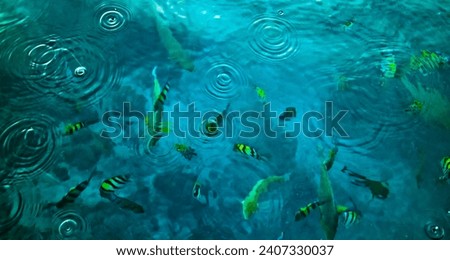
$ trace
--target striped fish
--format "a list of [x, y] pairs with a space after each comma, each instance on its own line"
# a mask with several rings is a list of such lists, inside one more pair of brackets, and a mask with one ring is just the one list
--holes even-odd
[[83, 128], [87, 126], [86, 125], [84, 122], [78, 122], [76, 123], [67, 125], [65, 128], [64, 133], [64, 135], [71, 135]]
[[251, 157], [258, 159], [258, 160], [263, 159], [263, 157], [259, 155], [255, 149], [247, 145], [243, 144], [235, 144], [234, 149], [234, 150], [244, 154]]
[[317, 208], [321, 205], [325, 204], [327, 202], [316, 201], [315, 202], [309, 203], [306, 206], [302, 207], [296, 212], [295, 217], [295, 221], [299, 221], [303, 219], [309, 215], [312, 211], [313, 210]]
[[442, 168], [443, 174], [444, 175], [439, 178], [441, 180], [444, 180], [449, 179], [450, 171], [450, 157], [446, 157], [448, 156], [444, 157], [443, 157], [440, 162]]
[[72, 123], [65, 126], [63, 133], [63, 135], [72, 135], [76, 132], [91, 125], [95, 124], [99, 122], [99, 119], [92, 119], [92, 120], [76, 122], [77, 123]]
[[168, 81], [160, 92], [160, 87], [159, 82], [157, 78], [156, 71], [157, 67], [155, 67], [152, 72], [154, 78], [153, 99], [153, 111], [152, 118], [147, 118], [147, 123], [149, 128], [152, 133], [152, 137], [148, 143], [148, 147], [150, 148], [156, 145], [156, 144], [164, 135], [164, 125], [162, 121], [163, 113], [163, 107], [165, 102], [167, 98], [167, 95], [170, 89], [170, 85]]
[[154, 104], [154, 111], [158, 111], [163, 109], [163, 106], [167, 98], [167, 95], [170, 89], [170, 85], [169, 82], [166, 82], [162, 90], [156, 100]]
[[75, 201], [87, 187], [89, 185], [90, 181], [94, 175], [97, 171], [95, 170], [94, 169], [88, 179], [82, 182], [74, 187], [71, 188], [68, 192], [60, 201], [55, 204], [54, 204], [57, 208], [61, 208], [70, 203], [74, 203]]
[[103, 197], [108, 196], [113, 193], [117, 190], [123, 188], [124, 185], [129, 182], [130, 176], [131, 175], [119, 175], [110, 178], [103, 181], [100, 188], [100, 195]]
[[340, 212], [341, 222], [346, 228], [347, 228], [358, 222], [360, 218], [360, 214], [357, 213], [359, 212], [352, 210], [347, 210], [341, 213]]

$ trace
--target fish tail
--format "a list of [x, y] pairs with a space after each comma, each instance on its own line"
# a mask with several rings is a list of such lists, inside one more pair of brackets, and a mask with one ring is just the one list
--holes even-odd
[[158, 66], [154, 66], [154, 68], [152, 70], [152, 75], [155, 80], [157, 77], [156, 71], [157, 71]]
[[64, 207], [67, 203], [67, 201], [63, 199], [63, 200], [60, 201], [56, 203], [53, 203], [54, 206], [59, 209]]
[[148, 143], [148, 147], [151, 148], [155, 146], [156, 146], [157, 142], [161, 139], [163, 135], [160, 133], [155, 134], [157, 135], [152, 136]]
[[269, 158], [267, 156], [257, 155], [258, 158], [256, 159], [258, 159], [265, 162], [269, 162]]
[[94, 118], [84, 121], [84, 125], [85, 127], [88, 126], [93, 125], [99, 122], [100, 122], [100, 118], [97, 116], [98, 117]]

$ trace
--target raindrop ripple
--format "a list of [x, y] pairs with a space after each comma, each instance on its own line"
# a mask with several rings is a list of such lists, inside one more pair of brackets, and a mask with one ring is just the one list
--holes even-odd
[[56, 213], [53, 218], [53, 232], [57, 239], [67, 240], [70, 239], [83, 239], [85, 236], [89, 228], [86, 220], [75, 211], [71, 210], [61, 210]]
[[235, 98], [239, 93], [241, 88], [248, 86], [248, 80], [246, 75], [241, 68], [241, 67], [234, 63], [229, 61], [224, 62], [219, 62], [213, 63], [206, 73], [205, 80], [206, 78], [205, 86], [205, 90], [208, 95], [216, 99], [229, 100]]
[[93, 37], [79, 38], [69, 38], [65, 39], [55, 36], [48, 36], [48, 37], [33, 39], [27, 41], [19, 40], [14, 44], [10, 45], [9, 49], [3, 51], [1, 55], [6, 56], [9, 65], [7, 69], [11, 75], [24, 81], [25, 85], [35, 93], [47, 95], [53, 95], [70, 104], [76, 105], [78, 107], [87, 106], [95, 103], [109, 93], [113, 88], [118, 86], [120, 79], [120, 66], [118, 66], [114, 55], [105, 51], [102, 47], [97, 44], [98, 41]]
[[298, 52], [299, 46], [299, 40], [295, 32], [295, 28], [286, 20], [279, 17], [257, 17], [248, 28], [250, 38], [248, 43], [253, 52], [262, 58], [268, 60], [283, 60], [289, 58]]
[[57, 154], [57, 150], [59, 146], [59, 140], [53, 121], [48, 117], [44, 115], [33, 115], [16, 120], [2, 127], [2, 131], [0, 134], [1, 152], [1, 156], [9, 179], [16, 181], [25, 180], [35, 177], [50, 167], [53, 163]]
[[98, 7], [95, 16], [99, 26], [103, 31], [109, 32], [113, 32], [121, 30], [125, 28], [127, 23], [131, 18], [131, 14], [127, 8], [118, 4], [109, 4], [107, 5], [102, 5]]
[[0, 215], [0, 235], [1, 235], [7, 232], [17, 224], [22, 216], [24, 205], [22, 195], [15, 189], [12, 186], [8, 187], [0, 187], [0, 205], [2, 205], [2, 209]]

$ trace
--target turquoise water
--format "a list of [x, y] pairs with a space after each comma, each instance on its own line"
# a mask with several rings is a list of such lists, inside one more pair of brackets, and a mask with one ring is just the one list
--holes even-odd
[[[336, 205], [344, 205], [358, 212], [360, 221], [346, 227], [340, 214], [335, 239], [429, 239], [424, 228], [430, 223], [450, 232], [450, 195], [448, 183], [436, 181], [443, 173], [439, 160], [449, 155], [449, 78], [450, 1], [440, 1], [239, 1], [96, 1], [0, 0], [1, 156], [0, 238], [8, 239], [325, 239], [320, 220], [324, 209], [315, 209], [303, 220], [294, 222], [297, 209], [319, 199], [321, 164], [333, 146], [338, 148], [334, 166], [328, 171]], [[123, 109], [127, 106], [143, 114], [152, 109], [153, 71], [155, 67], [160, 86], [170, 81], [170, 90], [164, 103], [164, 111], [174, 111], [178, 104], [184, 112], [193, 103], [198, 112], [260, 112], [266, 102], [277, 115], [272, 119], [253, 118], [253, 127], [271, 123], [277, 136], [270, 136], [235, 119], [225, 121], [234, 132], [229, 136], [209, 137], [205, 135], [180, 137], [175, 130], [178, 124], [168, 117], [170, 132], [152, 147], [148, 146], [150, 134], [138, 135], [144, 127], [144, 117], [134, 117]], [[293, 137], [284, 135], [313, 111], [327, 117], [337, 115], [339, 111], [348, 111], [339, 122], [347, 135], [338, 132], [312, 137], [303, 132]], [[284, 181], [270, 184], [259, 196], [257, 210], [246, 220], [242, 203], [257, 182], [271, 176], [282, 176]], [[345, 167], [389, 188], [387, 198], [373, 198], [370, 188], [351, 184], [356, 179], [341, 171]], [[114, 176], [129, 174], [131, 179], [111, 197], [101, 195], [99, 191], [102, 182]], [[92, 172], [92, 178], [73, 203], [65, 203], [60, 209], [54, 205], [73, 187], [88, 179]], [[255, 149], [264, 159], [256, 159], [233, 150], [233, 145], [243, 143]], [[288, 107], [295, 107], [298, 115], [280, 127], [278, 116]], [[175, 143], [190, 146], [197, 153], [189, 160], [176, 150]], [[64, 136], [65, 126], [85, 121], [86, 127]], [[416, 114], [404, 110], [416, 99], [425, 107]], [[311, 118], [310, 130], [326, 128], [325, 121]], [[110, 133], [118, 124], [122, 128], [118, 136], [104, 135], [105, 131]], [[265, 90], [265, 101], [258, 97], [255, 87]], [[439, 62], [425, 58], [427, 51], [439, 57]], [[326, 113], [326, 101], [333, 103], [333, 114]], [[142, 214], [129, 208], [136, 203], [144, 209]], [[200, 196], [193, 196], [194, 184], [200, 184]], [[201, 126], [201, 119], [191, 121], [197, 131]], [[414, 57], [418, 57], [422, 66], [419, 70], [413, 63]], [[123, 113], [120, 119], [107, 118], [115, 112]], [[188, 129], [190, 123], [182, 119], [180, 129]], [[239, 130], [251, 132], [251, 137], [239, 136]], [[127, 200], [125, 208], [115, 196]]]

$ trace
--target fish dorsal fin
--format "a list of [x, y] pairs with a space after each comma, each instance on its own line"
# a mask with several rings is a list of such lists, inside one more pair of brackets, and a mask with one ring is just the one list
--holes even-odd
[[349, 210], [349, 208], [343, 205], [337, 205], [336, 208], [337, 213], [340, 214], [344, 212]]

